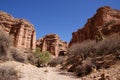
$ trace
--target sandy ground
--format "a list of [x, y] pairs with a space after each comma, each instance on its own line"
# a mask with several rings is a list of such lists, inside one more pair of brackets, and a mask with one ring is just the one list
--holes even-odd
[[42, 68], [38, 68], [29, 64], [25, 64], [12, 61], [10, 61], [0, 64], [1, 65], [13, 66], [16, 70], [18, 70], [20, 76], [21, 74], [21, 76], [20, 80], [82, 80], [79, 78], [77, 78], [70, 73], [63, 71], [58, 70], [57, 68], [47, 67]]
[[11, 61], [6, 61], [8, 62], [0, 63], [0, 67], [2, 65], [7, 66], [11, 66], [15, 68], [15, 70], [17, 70], [18, 71], [20, 76], [21, 76], [19, 80], [102, 80], [100, 79], [102, 74], [104, 73], [107, 78], [104, 80], [120, 80], [120, 64], [115, 65], [110, 68], [106, 70], [102, 69], [98, 71], [91, 73], [91, 74], [84, 77], [80, 78], [74, 76], [73, 73], [69, 73], [65, 71], [62, 71], [57, 68], [47, 67], [42, 68], [38, 68], [34, 66], [29, 64], [25, 64], [17, 62]]

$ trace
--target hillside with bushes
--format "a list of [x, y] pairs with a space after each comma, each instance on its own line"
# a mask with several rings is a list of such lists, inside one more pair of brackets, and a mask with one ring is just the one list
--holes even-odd
[[72, 33], [72, 38], [69, 44], [69, 48], [67, 42], [60, 40], [59, 36], [55, 34], [48, 34], [44, 37], [36, 41], [36, 33], [34, 28], [32, 24], [31, 24], [27, 21], [23, 19], [18, 19], [14, 18], [6, 13], [2, 12], [0, 12], [0, 80], [54, 80], [120, 80], [120, 10], [113, 9], [108, 6], [104, 6], [104, 7], [99, 8], [94, 16], [88, 20], [84, 27], [75, 32]]

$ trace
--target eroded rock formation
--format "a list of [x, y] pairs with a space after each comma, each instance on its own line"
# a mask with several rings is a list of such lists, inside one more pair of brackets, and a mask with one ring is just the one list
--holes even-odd
[[120, 10], [112, 9], [110, 7], [106, 6], [99, 8], [96, 13], [92, 18], [88, 19], [88, 20], [84, 27], [80, 29], [78, 29], [78, 31], [72, 33], [72, 38], [69, 45], [70, 46], [73, 44], [78, 42], [79, 43], [80, 43], [85, 40], [90, 40], [88, 39], [92, 40], [95, 39], [95, 36], [98, 30], [100, 30], [103, 35], [106, 36], [107, 36], [111, 34], [120, 32]]
[[62, 55], [63, 52], [63, 56], [65, 51], [66, 53], [68, 45], [67, 42], [65, 42], [61, 41], [58, 35], [54, 34], [49, 34], [44, 37], [38, 40], [37, 40], [36, 44], [38, 48], [39, 47], [41, 50], [42, 51], [49, 51], [49, 52], [53, 54], [51, 55], [54, 55], [55, 57], [59, 57], [57, 56]]
[[35, 50], [36, 46], [36, 33], [34, 28], [32, 24], [31, 24], [27, 21], [23, 19], [19, 19], [15, 18], [8, 14], [4, 12], [0, 12], [0, 29], [2, 29], [6, 32], [12, 37], [14, 42], [14, 46], [21, 49], [22, 47], [22, 49]]

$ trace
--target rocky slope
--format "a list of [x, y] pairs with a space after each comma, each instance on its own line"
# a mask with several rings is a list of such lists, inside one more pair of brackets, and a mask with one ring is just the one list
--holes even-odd
[[59, 56], [59, 54], [63, 55], [61, 54], [65, 55], [64, 54], [67, 50], [68, 45], [67, 42], [62, 42], [64, 41], [60, 40], [59, 36], [55, 34], [50, 34], [46, 35], [46, 36], [42, 38], [37, 40], [36, 44], [38, 48], [39, 47], [41, 50], [42, 51], [50, 51], [48, 52], [53, 53], [51, 54], [57, 57]]
[[88, 20], [84, 27], [80, 29], [78, 29], [78, 31], [72, 33], [72, 38], [69, 44], [69, 46], [70, 46], [75, 43], [79, 42], [80, 43], [86, 40], [90, 40], [88, 39], [92, 40], [95, 39], [95, 36], [99, 30], [103, 35], [103, 36], [107, 36], [111, 34], [120, 32], [120, 10], [112, 9], [110, 7], [106, 6], [103, 7], [99, 8], [96, 13], [92, 18], [88, 19]]
[[4, 12], [0, 12], [0, 29], [2, 29], [6, 32], [13, 38], [14, 44], [15, 47], [24, 49], [33, 50], [36, 48], [36, 43], [35, 45], [36, 39], [36, 32], [33, 25], [31, 24], [27, 21], [23, 19], [19, 19], [15, 18], [8, 14]]

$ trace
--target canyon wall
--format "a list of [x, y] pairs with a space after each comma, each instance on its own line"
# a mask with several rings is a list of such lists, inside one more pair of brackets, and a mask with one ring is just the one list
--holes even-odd
[[33, 25], [31, 24], [27, 21], [23, 19], [21, 19], [15, 18], [8, 14], [4, 12], [0, 12], [0, 29], [2, 29], [7, 33], [13, 38], [13, 41], [14, 47], [22, 49], [33, 50], [35, 50], [36, 46], [36, 32]]
[[52, 53], [53, 56], [57, 57], [61, 54], [63, 53], [63, 54], [68, 51], [67, 50], [68, 45], [67, 42], [65, 42], [61, 41], [58, 35], [56, 34], [49, 34], [44, 37], [40, 39], [38, 39], [36, 43], [37, 47], [38, 47], [42, 50], [40, 51], [50, 51], [48, 52]]
[[87, 22], [83, 28], [79, 29], [78, 30], [78, 31], [72, 33], [72, 38], [69, 44], [69, 48], [72, 44], [76, 43], [80, 43], [86, 40], [93, 40], [95, 39], [95, 35], [96, 35], [98, 31], [102, 31], [100, 32], [105, 36], [107, 36], [111, 34], [120, 32], [120, 10], [112, 9], [108, 6], [103, 6], [105, 7], [102, 7], [97, 10], [95, 15], [91, 18], [87, 20]]

